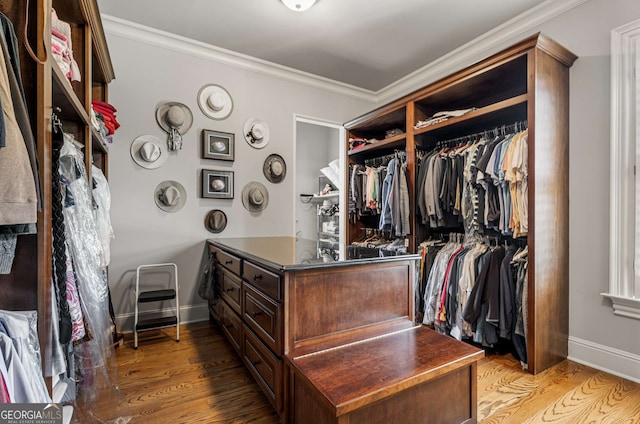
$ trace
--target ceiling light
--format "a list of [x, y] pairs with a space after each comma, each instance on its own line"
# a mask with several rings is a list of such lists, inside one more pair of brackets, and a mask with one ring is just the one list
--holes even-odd
[[282, 0], [283, 3], [290, 9], [294, 11], [300, 11], [298, 12], [304, 11], [308, 9], [314, 4], [316, 0]]

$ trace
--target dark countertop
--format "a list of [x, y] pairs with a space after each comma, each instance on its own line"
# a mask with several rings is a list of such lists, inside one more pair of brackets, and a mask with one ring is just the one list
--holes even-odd
[[348, 258], [348, 249], [344, 249], [346, 257], [335, 260], [328, 256], [324, 258], [318, 256], [317, 241], [305, 239], [297, 239], [293, 237], [249, 237], [247, 238], [224, 238], [208, 239], [207, 241], [233, 254], [250, 259], [265, 266], [282, 271], [315, 268], [342, 266], [355, 264], [388, 261], [395, 261], [411, 259], [417, 260], [421, 257], [416, 254], [395, 256], [360, 258]]

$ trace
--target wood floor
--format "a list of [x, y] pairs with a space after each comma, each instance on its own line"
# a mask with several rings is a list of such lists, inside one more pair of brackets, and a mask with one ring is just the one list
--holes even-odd
[[[174, 329], [169, 329], [143, 333], [138, 349], [134, 350], [132, 341], [128, 340], [116, 352], [120, 390], [124, 400], [121, 410], [132, 417], [131, 423], [176, 424], [205, 423], [278, 423], [277, 416], [237, 356], [215, 324], [205, 322], [181, 327], [180, 343], [176, 343]], [[482, 423], [640, 423], [640, 385], [569, 361], [564, 362], [536, 376], [525, 373], [511, 356], [488, 356], [478, 365], [478, 421]]]

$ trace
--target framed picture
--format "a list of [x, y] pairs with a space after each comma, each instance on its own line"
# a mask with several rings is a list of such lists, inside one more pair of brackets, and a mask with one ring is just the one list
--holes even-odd
[[208, 170], [204, 169], [202, 171], [202, 198], [209, 198], [234, 199], [234, 175], [233, 171]]
[[235, 144], [234, 139], [235, 137], [233, 133], [229, 133], [204, 129], [202, 132], [202, 157], [206, 159], [224, 160], [229, 161], [234, 161], [234, 148]]

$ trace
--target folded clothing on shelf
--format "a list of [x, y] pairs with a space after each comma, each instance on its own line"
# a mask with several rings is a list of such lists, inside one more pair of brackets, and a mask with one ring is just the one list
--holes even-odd
[[97, 119], [101, 121], [107, 129], [107, 135], [113, 135], [120, 126], [120, 124], [117, 120], [115, 114], [117, 110], [114, 106], [106, 102], [101, 101], [97, 100], [92, 100], [92, 108], [95, 113]]
[[52, 7], [51, 38], [51, 49], [53, 57], [65, 76], [71, 81], [81, 81], [81, 75], [80, 70], [73, 56], [73, 52], [71, 36], [71, 25], [59, 19], [55, 10]]

